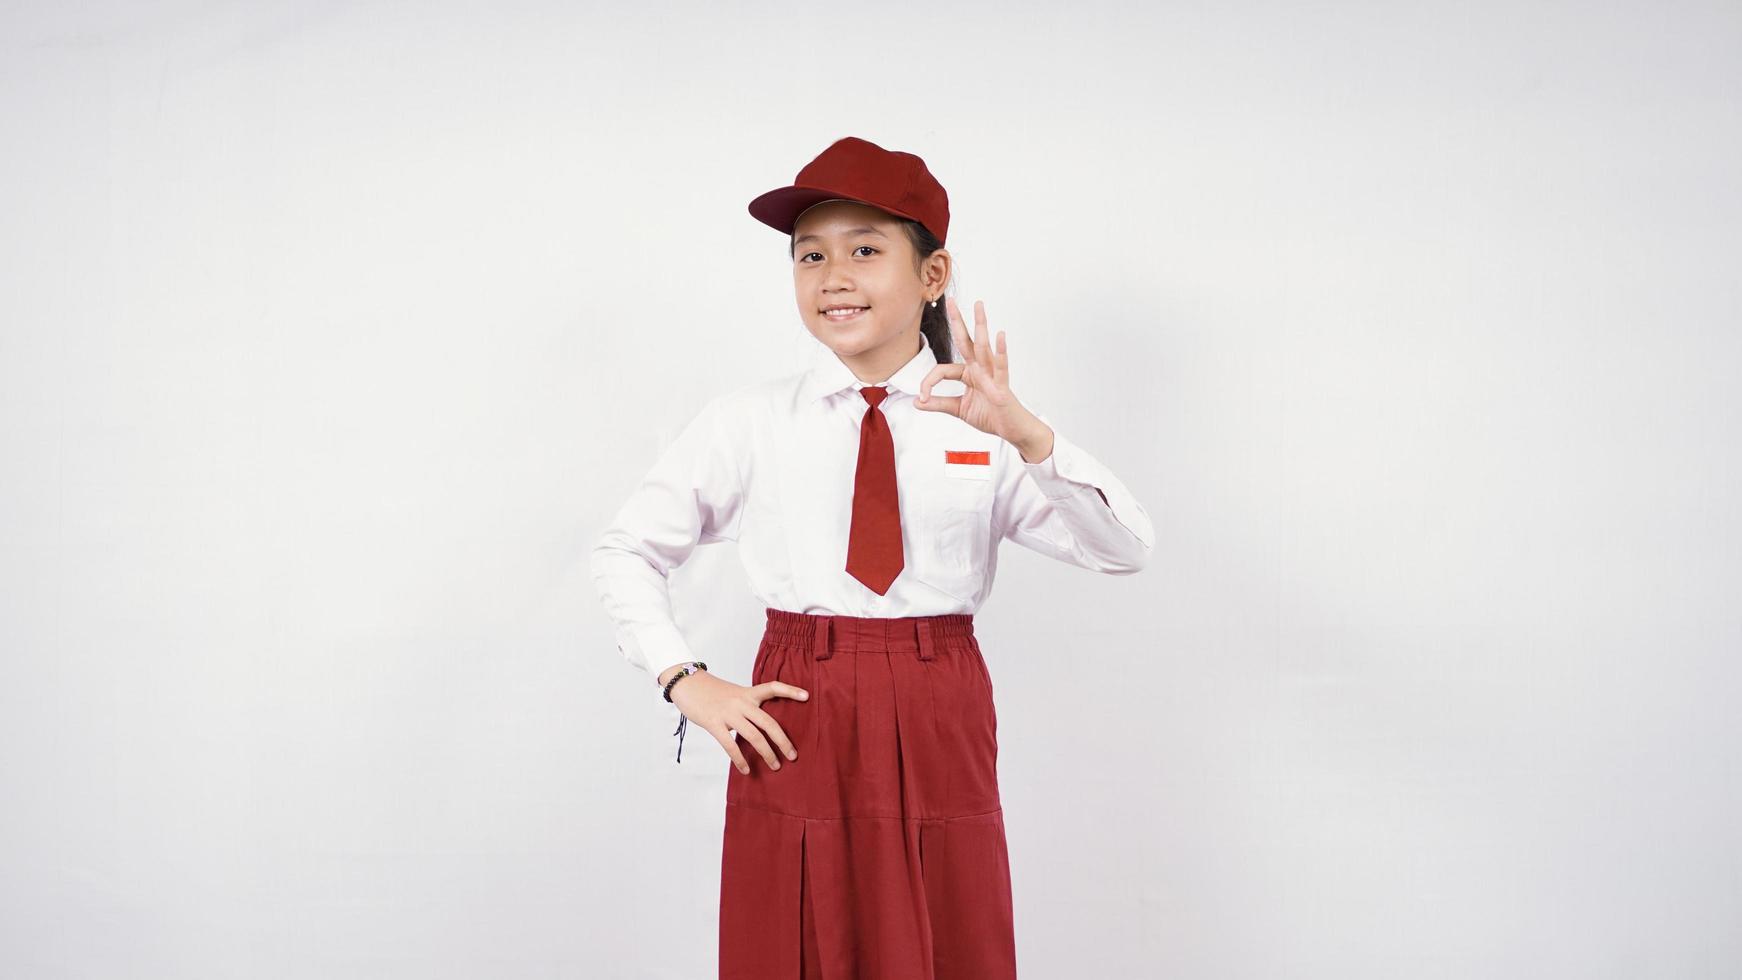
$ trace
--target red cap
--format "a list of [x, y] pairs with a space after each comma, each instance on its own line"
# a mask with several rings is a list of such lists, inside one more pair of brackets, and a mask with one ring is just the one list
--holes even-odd
[[759, 221], [790, 235], [800, 214], [813, 205], [832, 199], [853, 200], [920, 223], [943, 244], [949, 223], [948, 195], [918, 155], [887, 150], [869, 141], [849, 136], [837, 140], [798, 172], [792, 185], [765, 192], [749, 202], [749, 213]]

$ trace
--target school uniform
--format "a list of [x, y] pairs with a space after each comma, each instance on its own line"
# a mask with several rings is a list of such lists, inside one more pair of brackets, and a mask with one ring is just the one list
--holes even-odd
[[[625, 659], [654, 676], [694, 656], [672, 620], [666, 578], [699, 544], [735, 540], [752, 591], [766, 607], [766, 626], [748, 684], [779, 680], [808, 690], [809, 700], [775, 697], [760, 704], [792, 740], [799, 757], [773, 771], [747, 741], [740, 742], [751, 771], [729, 768], [721, 872], [719, 951], [721, 980], [1007, 980], [1016, 976], [1010, 876], [996, 772], [997, 745], [993, 682], [973, 629], [973, 615], [990, 592], [1003, 539], [1090, 570], [1125, 575], [1143, 568], [1154, 544], [1151, 518], [1108, 469], [1056, 430], [1050, 457], [1029, 464], [1015, 447], [946, 413], [917, 409], [918, 385], [937, 362], [923, 338], [918, 352], [873, 394], [832, 354], [808, 371], [735, 389], [708, 402], [667, 449], [600, 538], [591, 556], [592, 573]], [[870, 585], [846, 570], [862, 432], [870, 412], [879, 412], [893, 443], [900, 530], [899, 573]], [[960, 382], [942, 381], [933, 394], [960, 391]]]

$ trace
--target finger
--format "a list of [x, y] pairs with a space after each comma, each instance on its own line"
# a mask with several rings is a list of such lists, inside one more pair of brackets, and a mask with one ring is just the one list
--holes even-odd
[[748, 774], [749, 770], [749, 765], [736, 740], [732, 737], [731, 732], [724, 724], [704, 728], [717, 739], [731, 758], [735, 766], [743, 773]]
[[950, 414], [960, 417], [960, 408], [961, 396], [931, 396], [925, 400], [916, 403], [916, 407], [924, 411], [929, 411]]
[[931, 369], [919, 385], [917, 401], [920, 408], [930, 408], [931, 390], [937, 381], [944, 380], [960, 380], [966, 366], [959, 363], [939, 363]]
[[[740, 740], [749, 740], [757, 753], [767, 762], [772, 769], [778, 770], [780, 765], [773, 748], [746, 711], [746, 716], [740, 719], [740, 724], [734, 726], [738, 732]], [[764, 713], [759, 709], [750, 709], [757, 713]]]
[[972, 361], [974, 356], [974, 345], [962, 317], [958, 306], [953, 297], [946, 297], [946, 309], [948, 320], [950, 324], [953, 342], [957, 350], [961, 351], [966, 360]]
[[777, 721], [764, 710], [758, 708], [746, 713], [748, 718], [766, 732], [783, 755], [789, 760], [797, 758], [795, 748]]
[[808, 692], [799, 687], [779, 681], [768, 681], [749, 687], [749, 692], [758, 704], [772, 697], [789, 697], [801, 700], [808, 696]]
[[1009, 380], [1007, 345], [1005, 331], [1000, 330], [997, 335], [994, 362], [994, 380], [1000, 388], [1008, 388]]
[[975, 302], [975, 343], [976, 359], [988, 377], [993, 376], [993, 354], [983, 300]]

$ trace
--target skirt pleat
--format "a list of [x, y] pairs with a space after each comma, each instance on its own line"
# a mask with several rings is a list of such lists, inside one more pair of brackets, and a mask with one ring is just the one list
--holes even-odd
[[772, 698], [761, 703], [793, 742], [799, 757], [773, 771], [747, 741], [740, 743], [751, 772], [729, 771], [721, 871], [720, 980], [1011, 980], [1016, 977], [1010, 872], [996, 775], [997, 741], [992, 685], [968, 615], [881, 619], [807, 615], [771, 609], [752, 673], [752, 684], [776, 679], [809, 690], [809, 699]]

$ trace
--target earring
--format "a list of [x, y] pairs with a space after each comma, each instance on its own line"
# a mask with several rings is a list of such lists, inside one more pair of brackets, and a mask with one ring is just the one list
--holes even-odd
[[930, 306], [934, 308], [937, 306], [937, 299], [933, 298], [930, 302]]

